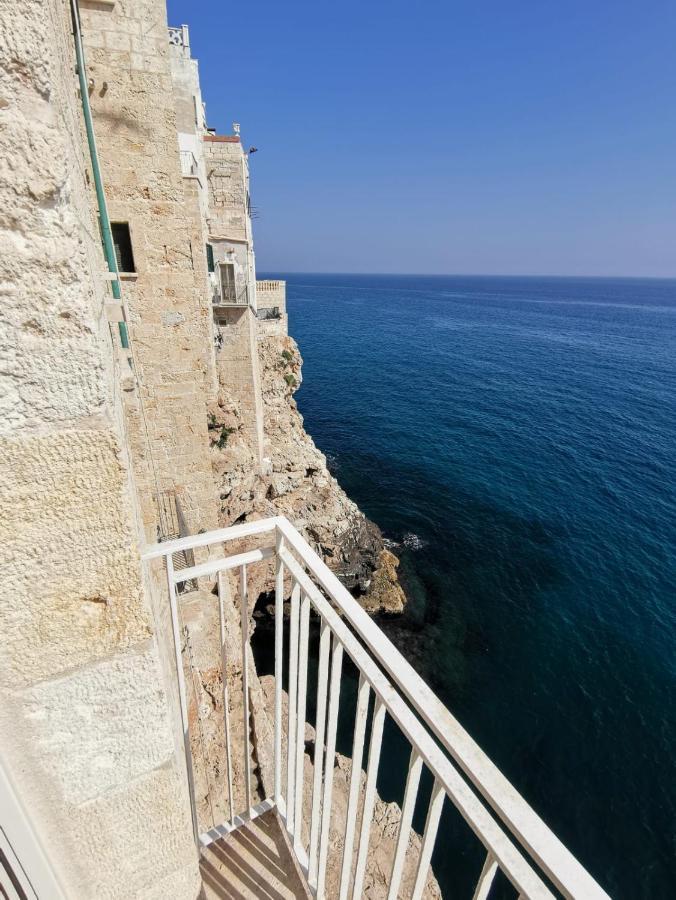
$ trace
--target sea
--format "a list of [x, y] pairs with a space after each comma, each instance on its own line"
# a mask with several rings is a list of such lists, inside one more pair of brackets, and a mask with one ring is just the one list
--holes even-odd
[[[303, 356], [303, 384], [295, 395], [306, 426], [342, 486], [395, 546], [411, 597], [403, 622], [422, 648], [425, 673], [449, 708], [525, 798], [612, 897], [632, 900], [676, 897], [676, 600], [676, 280], [581, 278], [269, 274], [287, 280], [289, 329]], [[447, 802], [433, 864], [445, 896], [470, 896], [484, 858], [466, 826]], [[400, 799], [409, 751], [392, 725], [378, 786], [384, 800]], [[345, 725], [342, 751], [350, 753], [350, 729]], [[423, 800], [416, 810], [416, 828], [424, 823]]]

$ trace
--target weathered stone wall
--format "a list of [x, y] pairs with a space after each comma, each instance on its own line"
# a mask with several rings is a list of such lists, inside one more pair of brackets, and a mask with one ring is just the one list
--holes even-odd
[[[258, 280], [256, 284], [258, 325], [257, 334], [259, 340], [265, 337], [273, 335], [283, 336], [288, 334], [288, 318], [286, 310], [286, 282], [281, 280]], [[279, 313], [277, 318], [267, 318], [266, 314], [271, 314], [274, 309]]]
[[213, 366], [213, 328], [206, 267], [205, 242], [196, 197], [186, 203], [187, 180], [181, 174], [174, 107], [165, 4], [160, 0], [140, 0], [132, 4], [116, 3], [112, 10], [93, 8], [83, 11], [83, 28], [89, 76], [94, 84], [91, 99], [104, 181], [111, 219], [130, 224], [137, 277], [124, 283], [130, 315], [130, 333], [134, 350], [138, 389], [127, 397], [129, 428], [147, 539], [157, 538], [157, 514], [154, 496], [158, 491], [174, 490], [179, 496], [190, 533], [213, 527], [216, 521], [214, 485], [209, 466], [206, 405], [215, 381]]
[[[176, 750], [147, 585], [142, 579], [138, 548], [142, 512], [132, 480], [116, 372], [116, 351], [106, 316], [107, 291], [97, 223], [91, 207], [91, 177], [83, 139], [68, 4], [62, 0], [3, 0], [0, 7], [0, 344], [2, 348], [0, 439], [0, 530], [3, 601], [0, 605], [0, 752], [3, 767], [12, 780], [68, 898], [193, 898], [200, 890], [183, 767]], [[139, 246], [139, 260], [156, 249]], [[111, 129], [119, 128], [121, 116], [113, 114]]]
[[225, 309], [219, 312], [217, 326], [219, 334], [216, 360], [221, 390], [237, 405], [240, 415], [239, 426], [251, 451], [254, 462], [253, 471], [260, 472], [263, 465], [264, 451], [263, 413], [258, 369], [259, 365], [255, 333], [256, 321], [254, 314], [248, 307]]
[[210, 235], [215, 238], [246, 241], [249, 237], [246, 219], [247, 177], [247, 167], [239, 137], [227, 135], [205, 135], [203, 148], [209, 188], [209, 218], [208, 227]]
[[203, 136], [206, 132], [206, 123], [204, 105], [202, 99], [197, 60], [192, 59], [189, 46], [183, 45], [187, 32], [187, 27], [173, 31], [180, 43], [169, 43], [169, 54], [178, 142], [180, 151], [193, 155], [182, 160], [183, 172], [185, 176], [185, 165], [194, 160], [196, 171], [193, 177], [197, 179], [197, 189], [201, 217], [205, 232], [208, 213], [208, 197], [206, 171], [204, 163], [203, 144]]

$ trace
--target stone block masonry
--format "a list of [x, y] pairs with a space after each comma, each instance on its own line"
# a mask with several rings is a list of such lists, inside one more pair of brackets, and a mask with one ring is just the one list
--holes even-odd
[[158, 491], [174, 490], [179, 497], [191, 533], [216, 523], [213, 481], [210, 472], [206, 408], [216, 384], [213, 362], [213, 330], [207, 277], [204, 236], [197, 197], [182, 179], [173, 105], [166, 100], [173, 95], [165, 7], [159, 0], [145, 0], [132, 4], [116, 4], [112, 10], [94, 8], [83, 10], [83, 29], [89, 76], [93, 83], [91, 101], [111, 221], [128, 222], [136, 271], [134, 281], [125, 282], [138, 390], [128, 398], [128, 422], [147, 541], [158, 539], [156, 497]]
[[258, 339], [273, 335], [284, 336], [288, 335], [288, 318], [286, 310], [286, 282], [282, 280], [258, 280], [256, 284], [257, 298], [258, 332]]
[[230, 309], [219, 311], [217, 326], [220, 332], [220, 345], [216, 356], [220, 383], [224, 392], [238, 404], [240, 410], [243, 435], [251, 448], [259, 470], [262, 466], [265, 453], [264, 445], [263, 412], [258, 370], [259, 364], [256, 342], [257, 321], [252, 311], [246, 307], [242, 309]]
[[[196, 64], [182, 46], [188, 72], [169, 45], [164, 0], [79, 0], [94, 128], [110, 219], [131, 240], [131, 255], [124, 250], [123, 305], [112, 299], [106, 270], [75, 67], [70, 4], [65, 0], [0, 0], [0, 411], [0, 574], [6, 595], [0, 607], [0, 772], [20, 801], [65, 896], [75, 900], [194, 899], [201, 889], [190, 813], [169, 604], [162, 565], [141, 568], [138, 547], [164, 536], [157, 498], [175, 498], [175, 520], [191, 534], [280, 508], [300, 523], [322, 552], [365, 585], [373, 570], [380, 538], [326, 471], [325, 461], [304, 431], [292, 395], [300, 380], [300, 358], [287, 335], [283, 282], [260, 282], [261, 306], [279, 308], [279, 320], [257, 319], [255, 269], [249, 207], [248, 160], [237, 137], [206, 134], [200, 100], [192, 129], [189, 100], [200, 95]], [[182, 596], [179, 612], [190, 625], [191, 604], [202, 603], [188, 630], [195, 664], [184, 654], [186, 673], [199, 679], [188, 702], [187, 723], [220, 730], [223, 722], [204, 704], [200, 686], [218, 693], [218, 653], [208, 621], [213, 585], [200, 578], [199, 592]], [[247, 288], [239, 306], [212, 303], [215, 288], [229, 279]], [[180, 139], [199, 157], [195, 176], [181, 174]], [[221, 757], [198, 756], [193, 745], [209, 807], [208, 766], [218, 769]], [[260, 684], [251, 672], [253, 729], [259, 735], [265, 719], [256, 713]], [[240, 641], [237, 611], [226, 588], [232, 647]], [[131, 347], [122, 347], [117, 324], [126, 321]], [[207, 243], [211, 245], [216, 272], [207, 273]], [[12, 824], [0, 809], [2, 829]], [[173, 92], [178, 71], [182, 94]]]
[[[170, 684], [163, 667], [149, 586], [142, 577], [138, 549], [149, 499], [143, 449], [134, 473], [129, 460], [143, 443], [138, 428], [123, 415], [116, 348], [106, 316], [108, 293], [77, 90], [69, 5], [61, 0], [20, 0], [0, 4], [0, 331], [3, 363], [0, 367], [0, 530], [3, 601], [0, 605], [0, 762], [52, 867], [65, 898], [195, 898], [200, 884], [189, 814], [184, 766], [176, 748]], [[139, 258], [160, 275], [154, 296], [163, 298], [161, 309], [186, 314], [186, 333], [206, 330], [204, 313], [184, 310], [176, 297], [198, 294], [191, 267], [171, 259], [174, 250], [183, 252], [187, 228], [170, 224], [163, 242], [150, 240], [149, 208], [158, 219], [180, 203], [180, 182], [167, 182], [163, 159], [141, 187], [132, 178], [147, 125], [138, 113], [110, 105], [108, 127], [119, 136], [115, 186], [116, 216], [132, 221]], [[154, 75], [143, 74], [135, 92], [152, 83], [160, 91], [166, 69], [157, 38], [167, 31], [148, 31], [149, 22], [162, 22], [161, 4], [145, 4], [136, 25], [127, 29], [118, 3], [115, 11], [91, 11], [94, 17], [117, 16], [119, 26], [89, 31], [108, 58], [129, 66], [133, 52], [153, 61]], [[167, 384], [194, 383], [189, 338], [170, 342], [179, 360], [168, 368]], [[186, 428], [205, 427], [178, 391], [170, 414], [186, 413]], [[208, 518], [208, 485], [195, 482], [196, 518]], [[105, 79], [118, 102], [116, 73], [109, 67], [95, 75], [97, 98]], [[156, 334], [140, 337], [154, 347], [172, 327], [156, 323]], [[147, 377], [145, 389], [160, 409], [159, 380]], [[170, 433], [169, 413], [162, 411], [153, 438]], [[188, 479], [190, 467], [167, 457], [163, 475], [172, 467]], [[2, 828], [11, 845], [14, 824], [2, 809]], [[138, 299], [152, 305], [150, 289], [139, 277]], [[33, 856], [19, 860], [30, 875]], [[180, 270], [177, 284], [170, 276], [173, 265]]]

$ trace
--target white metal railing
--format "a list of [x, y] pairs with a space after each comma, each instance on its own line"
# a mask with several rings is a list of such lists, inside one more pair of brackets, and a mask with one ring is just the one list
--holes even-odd
[[[285, 824], [296, 856], [314, 896], [324, 898], [332, 803], [333, 777], [343, 658], [347, 654], [360, 673], [353, 739], [352, 764], [342, 850], [339, 900], [362, 897], [385, 719], [389, 714], [412, 747], [395, 851], [388, 882], [388, 900], [398, 896], [423, 766], [434, 778], [411, 896], [415, 900], [423, 896], [444, 804], [449, 800], [486, 850], [485, 862], [479, 875], [473, 900], [486, 899], [499, 868], [523, 898], [553, 898], [547, 879], [564, 897], [608, 900], [608, 896], [521, 797], [287, 519], [275, 517], [155, 545], [142, 554], [144, 559], [165, 558], [174, 634], [186, 755], [196, 838], [203, 847], [276, 805]], [[275, 566], [275, 662], [274, 795], [255, 806], [251, 795], [249, 729], [244, 727], [243, 752], [247, 809], [233, 810], [230, 759], [232, 752], [227, 714], [224, 722], [229, 783], [230, 821], [198, 836], [178, 620], [177, 585], [187, 580], [219, 575], [219, 597], [222, 647], [224, 623], [221, 572], [239, 569], [240, 581], [244, 722], [249, 723], [247, 669], [250, 607], [247, 589], [247, 567], [274, 557]], [[311, 614], [318, 618], [320, 629], [317, 693], [316, 738], [308, 841], [303, 840], [304, 737], [307, 692], [309, 627]], [[274, 537], [274, 545], [223, 556], [181, 571], [174, 571], [171, 554], [262, 535]], [[363, 799], [360, 790], [370, 693], [374, 699]], [[288, 677], [287, 743], [283, 747], [282, 678], [285, 664]], [[289, 633], [285, 648], [284, 629], [285, 578], [291, 582]], [[228, 707], [227, 684], [223, 681], [225, 711]], [[357, 834], [360, 804], [363, 812]]]
[[194, 177], [198, 176], [198, 166], [197, 161], [191, 150], [180, 150], [180, 162], [182, 175], [188, 177], [192, 176]]

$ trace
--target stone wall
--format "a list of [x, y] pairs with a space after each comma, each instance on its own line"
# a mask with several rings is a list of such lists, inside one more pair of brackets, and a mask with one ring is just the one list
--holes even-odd
[[127, 397], [129, 429], [147, 540], [157, 540], [157, 512], [154, 497], [158, 491], [177, 491], [190, 533], [213, 527], [216, 521], [214, 486], [209, 464], [206, 405], [215, 382], [213, 367], [213, 327], [206, 266], [205, 241], [197, 200], [186, 195], [188, 180], [181, 175], [175, 115], [172, 94], [166, 9], [162, 0], [140, 0], [132, 4], [116, 3], [113, 9], [92, 8], [83, 11], [83, 28], [89, 78], [94, 82], [91, 98], [105, 188], [112, 221], [129, 222], [136, 266], [135, 278], [124, 281], [138, 389]]
[[221, 391], [238, 406], [240, 418], [239, 427], [252, 453], [254, 463], [253, 470], [260, 472], [263, 465], [264, 451], [263, 414], [258, 368], [259, 364], [256, 341], [256, 319], [252, 310], [247, 306], [240, 308], [232, 308], [219, 311], [217, 325], [218, 335], [216, 359]]
[[247, 241], [249, 236], [245, 213], [248, 187], [247, 163], [245, 159], [239, 137], [227, 135], [205, 135], [203, 149], [210, 195], [208, 228], [210, 235], [215, 238]]
[[[106, 319], [107, 286], [82, 129], [68, 4], [60, 0], [16, 0], [0, 3], [0, 327], [1, 365], [0, 468], [3, 602], [0, 606], [0, 753], [3, 769], [12, 781], [67, 898], [193, 898], [200, 890], [183, 765], [177, 752], [149, 591], [140, 563], [141, 520], [150, 520], [132, 477], [120, 397], [116, 352], [117, 332]], [[164, 271], [163, 251], [146, 240], [146, 221], [140, 206], [127, 207], [137, 192], [129, 180], [129, 167], [138, 168], [139, 150], [119, 106], [98, 117], [120, 135], [116, 215], [133, 217], [139, 259]], [[180, 182], [172, 181], [168, 192], [160, 171], [148, 189], [159, 211], [180, 198]], [[114, 28], [106, 38], [107, 54], [130, 63], [132, 51], [145, 58], [142, 44], [131, 50], [131, 36], [116, 37]], [[173, 312], [173, 283], [167, 272], [158, 291], [167, 301], [157, 312], [156, 331], [172, 332], [161, 316]], [[164, 387], [175, 394], [193, 360], [169, 367]], [[118, 73], [108, 68], [95, 74], [97, 93], [108, 83], [109, 97], [118, 97]], [[160, 3], [139, 10], [148, 43], [148, 26]], [[179, 244], [176, 224], [165, 240], [170, 260]], [[155, 344], [136, 320], [139, 346]], [[198, 494], [195, 518], [201, 521], [207, 500]], [[179, 280], [192, 292], [192, 275], [183, 270]], [[148, 125], [136, 117], [136, 134], [144, 134]], [[139, 282], [135, 292], [140, 301], [148, 289]], [[148, 475], [140, 465], [138, 473], [147, 490]], [[196, 329], [202, 317], [190, 314]]]
[[[258, 280], [256, 284], [258, 325], [258, 338], [261, 339], [266, 336], [275, 335], [283, 336], [288, 334], [288, 318], [286, 310], [286, 282], [281, 280]], [[270, 318], [268, 318], [275, 310], [279, 317]]]

